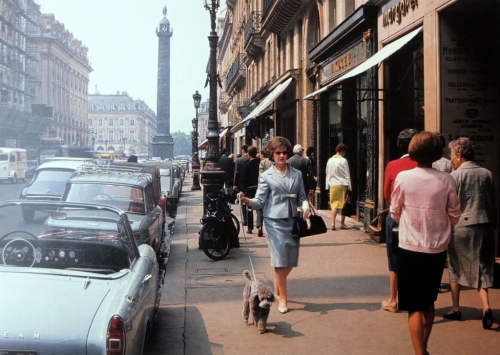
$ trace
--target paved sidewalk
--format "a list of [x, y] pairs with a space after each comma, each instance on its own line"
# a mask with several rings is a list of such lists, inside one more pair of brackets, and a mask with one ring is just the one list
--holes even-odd
[[[272, 286], [274, 277], [265, 238], [258, 238], [256, 234], [246, 235], [240, 234], [241, 248], [232, 250], [225, 260], [213, 262], [198, 247], [198, 232], [201, 227], [199, 220], [202, 214], [202, 191], [190, 191], [192, 181], [187, 177], [176, 217], [158, 323], [145, 353], [151, 355], [167, 355], [300, 354], [345, 354], [362, 355], [385, 354], [412, 354], [406, 313], [390, 313], [380, 309], [381, 301], [387, 298], [389, 285], [385, 244], [376, 244], [361, 230], [338, 230], [302, 239], [298, 266], [289, 276], [289, 313], [280, 314], [275, 303], [268, 320], [268, 331], [261, 335], [253, 325], [245, 325], [242, 316], [242, 293], [246, 279], [241, 274], [246, 269], [251, 270], [248, 253], [250, 253], [258, 278]], [[437, 315], [428, 350], [433, 355], [464, 354], [487, 354], [500, 355], [499, 321], [500, 317], [500, 290], [490, 290], [490, 299], [495, 322], [491, 331], [482, 330], [480, 303], [476, 290], [464, 290], [461, 299], [464, 321], [458, 322], [443, 320], [440, 315], [449, 309], [451, 302], [450, 292], [440, 294], [436, 303]], [[239, 216], [238, 205], [233, 205], [234, 213]], [[447, 271], [444, 271], [443, 281], [447, 281]], [[329, 227], [331, 220], [324, 220]], [[328, 213], [321, 213], [327, 219]]]

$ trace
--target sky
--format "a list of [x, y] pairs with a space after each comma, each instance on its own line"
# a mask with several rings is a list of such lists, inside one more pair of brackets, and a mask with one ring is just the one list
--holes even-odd
[[[171, 42], [170, 133], [179, 131], [187, 133], [192, 130], [191, 119], [196, 115], [192, 96], [197, 89], [202, 96], [202, 101], [208, 100], [209, 88], [204, 88], [210, 49], [208, 39], [211, 29], [209, 12], [205, 9], [203, 0], [36, 0], [41, 6], [42, 13], [53, 13], [57, 20], [89, 49], [88, 58], [93, 69], [90, 75], [89, 94], [96, 94], [96, 89], [101, 95], [125, 91], [134, 99], [142, 99], [153, 111], [157, 112], [157, 86], [158, 38], [155, 31], [163, 17], [163, 7], [167, 5], [167, 18], [173, 31]], [[221, 1], [220, 13], [226, 1]]]

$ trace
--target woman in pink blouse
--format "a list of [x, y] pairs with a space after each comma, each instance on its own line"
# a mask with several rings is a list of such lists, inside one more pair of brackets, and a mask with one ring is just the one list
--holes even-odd
[[400, 262], [398, 278], [399, 309], [408, 311], [408, 324], [411, 341], [416, 355], [426, 355], [428, 341], [433, 325], [435, 314], [434, 302], [437, 298], [446, 257], [446, 253], [451, 233], [451, 225], [458, 222], [460, 215], [460, 204], [457, 196], [455, 183], [449, 174], [432, 169], [432, 163], [442, 156], [442, 146], [437, 134], [424, 131], [413, 136], [409, 146], [409, 157], [417, 163], [417, 167], [411, 170], [400, 172], [396, 178], [391, 198], [390, 212], [393, 219], [399, 222], [399, 246]]

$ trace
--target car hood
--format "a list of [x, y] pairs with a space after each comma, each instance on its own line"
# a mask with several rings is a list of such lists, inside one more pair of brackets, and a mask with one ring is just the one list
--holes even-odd
[[30, 195], [43, 195], [62, 196], [65, 188], [66, 182], [54, 181], [35, 181], [28, 187], [27, 194]]
[[96, 313], [110, 291], [109, 280], [100, 280], [95, 278], [77, 277], [73, 275], [58, 275], [45, 272], [36, 273], [4, 272], [0, 269], [0, 315], [0, 328], [3, 335], [0, 345], [1, 349], [31, 350], [43, 353], [49, 349], [51, 354], [85, 353], [88, 333]]

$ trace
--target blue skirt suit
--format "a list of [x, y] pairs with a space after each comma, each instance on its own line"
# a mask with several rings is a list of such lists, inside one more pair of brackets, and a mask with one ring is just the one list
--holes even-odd
[[292, 238], [292, 229], [295, 218], [298, 214], [297, 207], [302, 205], [302, 202], [307, 200], [307, 196], [304, 189], [301, 172], [287, 164], [287, 173], [283, 175], [277, 172], [274, 165], [261, 174], [257, 191], [255, 197], [249, 200], [252, 202], [252, 209], [257, 210], [262, 209], [264, 221], [264, 225], [267, 232], [267, 241], [270, 252], [271, 262], [271, 266], [276, 267], [294, 267], [298, 265], [299, 246], [300, 238]]

